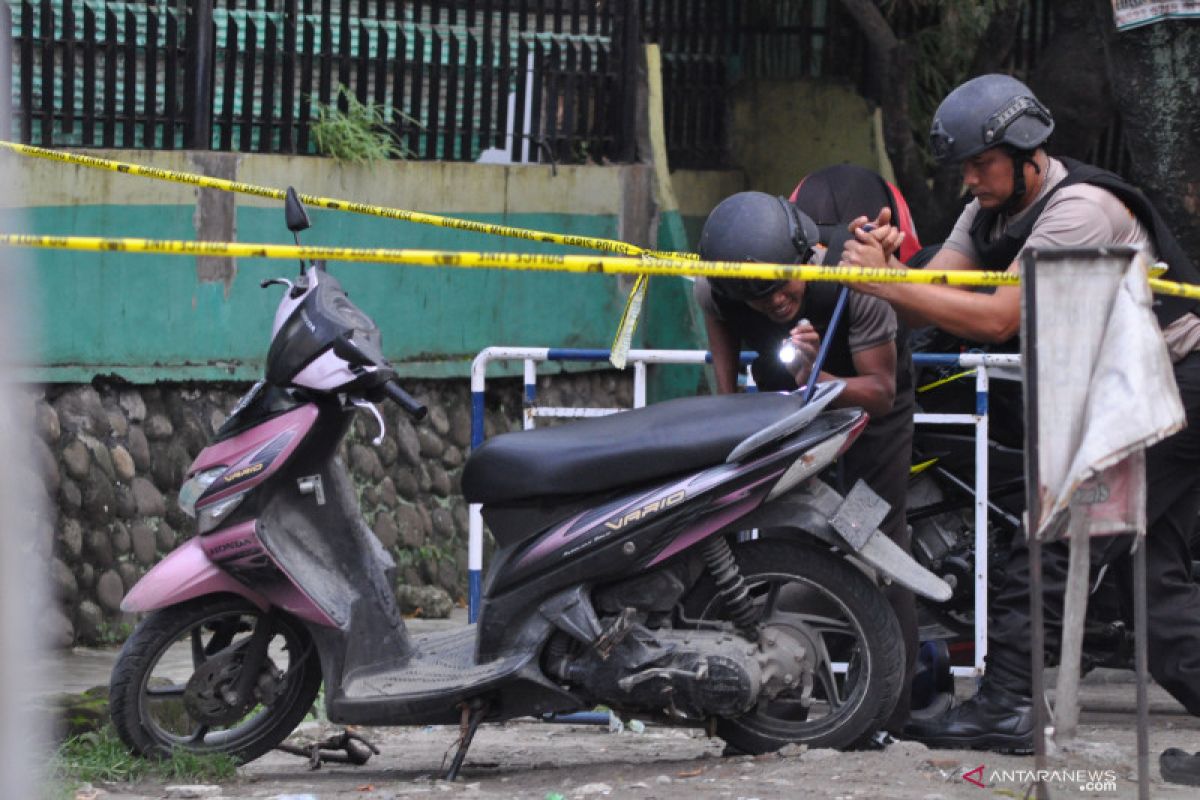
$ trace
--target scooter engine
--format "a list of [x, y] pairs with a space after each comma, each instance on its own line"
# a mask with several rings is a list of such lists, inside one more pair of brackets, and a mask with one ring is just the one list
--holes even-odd
[[664, 710], [673, 716], [700, 719], [710, 716], [736, 716], [754, 707], [765, 687], [769, 694], [799, 687], [805, 670], [798, 668], [780, 670], [780, 663], [801, 664], [806, 661], [804, 645], [791, 637], [782, 637], [767, 650], [733, 633], [712, 631], [649, 630], [636, 623], [606, 657], [592, 648], [559, 662], [560, 677], [583, 688], [599, 702], [618, 708]]

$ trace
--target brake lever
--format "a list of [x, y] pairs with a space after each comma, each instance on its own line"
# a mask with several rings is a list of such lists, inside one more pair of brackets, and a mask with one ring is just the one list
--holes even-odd
[[379, 426], [379, 433], [372, 441], [373, 446], [379, 446], [383, 442], [386, 431], [386, 427], [384, 419], [380, 411], [375, 405], [361, 398], [350, 398], [350, 402], [356, 407], [368, 409], [375, 418]]
[[285, 285], [291, 292], [294, 288], [293, 283], [285, 278], [272, 278], [260, 282], [260, 288], [266, 288], [272, 285]]

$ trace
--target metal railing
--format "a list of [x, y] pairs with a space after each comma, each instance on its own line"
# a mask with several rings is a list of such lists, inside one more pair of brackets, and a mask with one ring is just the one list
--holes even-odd
[[989, 369], [1012, 369], [1021, 367], [1021, 356], [1016, 354], [929, 354], [919, 353], [912, 356], [916, 366], [944, 366], [975, 370], [975, 408], [973, 413], [919, 413], [914, 416], [914, 422], [919, 425], [973, 425], [975, 435], [974, 518], [975, 539], [974, 554], [974, 663], [972, 667], [953, 667], [954, 675], [977, 677], [983, 675], [987, 644], [988, 497]]
[[[914, 354], [914, 363], [919, 366], [944, 366], [975, 370], [975, 406], [973, 411], [961, 413], [917, 413], [913, 419], [917, 425], [970, 425], [974, 427], [975, 447], [974, 507], [975, 548], [974, 571], [974, 665], [969, 667], [954, 667], [952, 671], [959, 676], [982, 676], [987, 648], [988, 493], [989, 371], [1012, 370], [1021, 367], [1021, 356], [1014, 354], [923, 354]], [[510, 347], [489, 347], [480, 352], [472, 363], [471, 376], [472, 408], [472, 448], [478, 447], [484, 441], [484, 399], [487, 366], [494, 361], [523, 360], [524, 366], [523, 427], [528, 430], [535, 427], [537, 417], [589, 417], [613, 414], [626, 408], [569, 408], [537, 406], [536, 401], [537, 364], [546, 361], [607, 362], [611, 351], [596, 349]], [[633, 408], [644, 407], [646, 400], [646, 368], [648, 364], [711, 364], [711, 353], [700, 350], [630, 350], [628, 358], [634, 369]], [[479, 503], [469, 506], [468, 568], [469, 572], [469, 622], [476, 622], [481, 596], [483, 557], [483, 522]], [[742, 364], [748, 365], [758, 354], [745, 350], [741, 355]], [[748, 368], [746, 390], [756, 389]]]

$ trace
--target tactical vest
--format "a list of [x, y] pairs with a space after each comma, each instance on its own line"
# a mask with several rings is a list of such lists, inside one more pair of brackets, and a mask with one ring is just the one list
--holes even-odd
[[[1192, 284], [1200, 284], [1200, 273], [1169, 230], [1161, 216], [1141, 191], [1113, 173], [1069, 158], [1059, 158], [1067, 170], [1067, 176], [1052, 188], [1019, 220], [993, 241], [988, 241], [990, 232], [994, 230], [999, 211], [980, 209], [968, 232], [984, 269], [1003, 270], [1009, 267], [1020, 251], [1050, 198], [1060, 189], [1074, 184], [1085, 183], [1107, 190], [1120, 200], [1148, 231], [1159, 258], [1169, 266], [1163, 279]], [[1200, 307], [1196, 300], [1181, 297], [1155, 296], [1154, 310], [1161, 327], [1165, 327], [1184, 314]]]

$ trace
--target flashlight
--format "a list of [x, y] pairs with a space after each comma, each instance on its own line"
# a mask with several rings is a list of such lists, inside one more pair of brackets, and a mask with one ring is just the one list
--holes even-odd
[[[801, 365], [802, 355], [800, 351], [789, 337], [783, 340], [778, 352], [778, 358], [780, 362], [794, 371], [798, 371], [798, 367]], [[801, 319], [795, 324], [800, 325], [809, 325], [808, 319]]]

